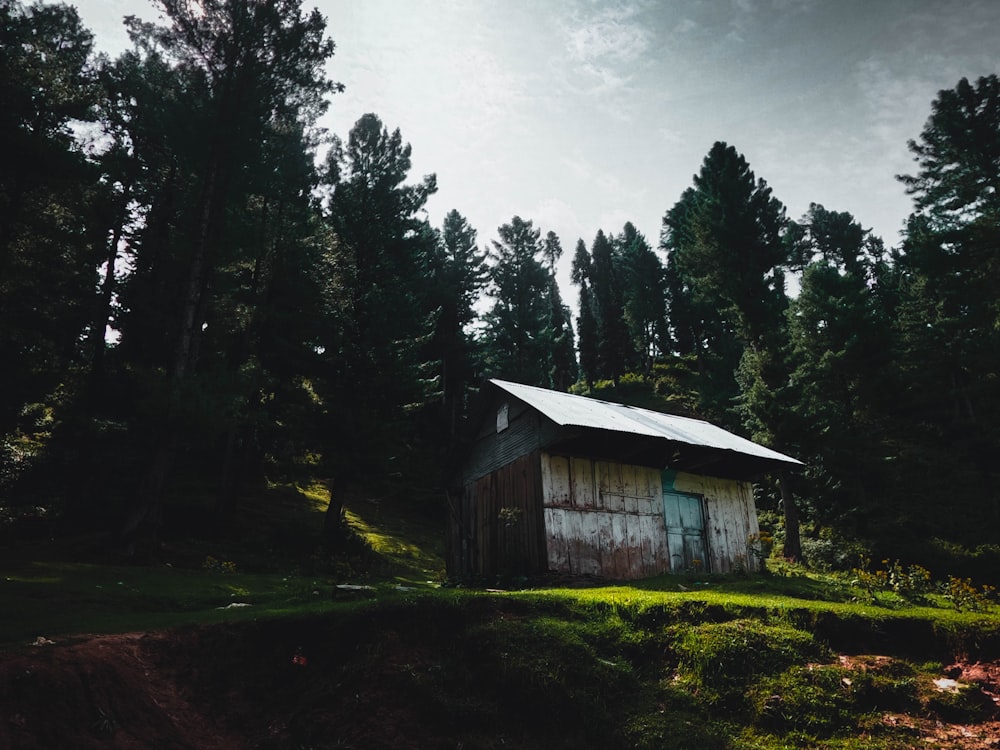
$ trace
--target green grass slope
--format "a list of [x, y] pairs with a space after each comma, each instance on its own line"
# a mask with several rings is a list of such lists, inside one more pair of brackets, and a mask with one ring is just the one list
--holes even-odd
[[[919, 607], [887, 594], [874, 596], [848, 579], [790, 570], [788, 575], [744, 577], [661, 577], [627, 585], [537, 584], [484, 590], [443, 585], [440, 516], [400, 492], [364, 492], [348, 499], [350, 534], [332, 551], [321, 543], [325, 494], [316, 488], [284, 489], [256, 498], [239, 543], [209, 545], [193, 539], [173, 539], [155, 565], [129, 566], [75, 560], [66, 545], [13, 545], [2, 553], [0, 695], [10, 720], [0, 724], [0, 746], [155, 747], [154, 732], [175, 731], [179, 747], [211, 734], [219, 746], [274, 748], [776, 748], [986, 748], [1000, 734], [995, 697], [1000, 688], [1000, 619], [994, 606], [959, 613], [948, 598], [928, 593]], [[134, 687], [102, 700], [95, 678]], [[45, 706], [77, 706], [63, 725]], [[139, 640], [82, 635], [149, 632]], [[134, 684], [125, 669], [141, 662]]]

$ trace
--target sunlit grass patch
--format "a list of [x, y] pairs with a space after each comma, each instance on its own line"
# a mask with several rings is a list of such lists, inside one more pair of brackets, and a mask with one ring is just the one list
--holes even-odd
[[383, 561], [391, 574], [401, 581], [417, 584], [441, 580], [444, 576], [443, 546], [445, 530], [442, 526], [407, 507], [405, 502], [395, 501], [352, 499], [346, 510], [346, 523]]

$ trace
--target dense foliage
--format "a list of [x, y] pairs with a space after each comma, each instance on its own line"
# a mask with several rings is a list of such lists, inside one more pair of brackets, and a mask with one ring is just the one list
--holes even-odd
[[789, 555], [842, 566], [855, 547], [960, 571], [962, 561], [999, 562], [1000, 485], [994, 458], [1000, 446], [1000, 301], [997, 250], [1000, 239], [1000, 82], [995, 74], [938, 94], [923, 132], [910, 143], [916, 172], [899, 178], [915, 202], [902, 245], [888, 249], [850, 214], [815, 205], [797, 222], [732, 144], [713, 144], [692, 184], [666, 212], [657, 249], [632, 225], [577, 242], [570, 262], [579, 297], [575, 324], [555, 277], [563, 250], [559, 236], [515, 215], [486, 247], [457, 209], [433, 228], [424, 210], [437, 178], [411, 176], [411, 146], [375, 114], [363, 115], [344, 140], [328, 137], [316, 124], [340, 88], [324, 71], [335, 50], [319, 13], [304, 13], [298, 0], [159, 0], [161, 24], [127, 21], [134, 47], [114, 60], [94, 55], [91, 36], [70, 6], [0, 1], [0, 132], [8, 148], [0, 166], [0, 343], [5, 361], [0, 399], [0, 507], [6, 515], [40, 507], [56, 512], [70, 530], [86, 525], [113, 531], [124, 546], [156, 537], [183, 487], [197, 487], [197, 529], [228, 532], [248, 485], [280, 477], [324, 476], [343, 486], [367, 477], [398, 476], [420, 491], [440, 485], [476, 385], [491, 375], [709, 418], [806, 461], [806, 471], [764, 484], [759, 503]]

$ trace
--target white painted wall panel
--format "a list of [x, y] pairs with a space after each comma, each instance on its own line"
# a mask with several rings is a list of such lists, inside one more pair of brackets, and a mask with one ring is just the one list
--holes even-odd
[[568, 537], [565, 520], [566, 514], [564, 510], [556, 508], [545, 508], [545, 518], [548, 565], [550, 571], [570, 572], [570, 563]]
[[656, 575], [669, 567], [663, 518], [660, 472], [651, 468], [541, 454], [549, 569], [553, 571], [627, 579]]
[[583, 508], [594, 508], [597, 503], [597, 485], [595, 481], [595, 470], [594, 463], [588, 460], [575, 458], [570, 460], [572, 484], [571, 489], [572, 493], [571, 498], [572, 505]]
[[749, 538], [759, 532], [751, 482], [695, 475], [681, 472], [674, 479], [674, 488], [679, 491], [702, 495], [705, 499], [706, 521], [706, 533], [712, 573], [730, 572], [741, 566], [751, 569], [756, 569], [756, 562], [750, 552]]

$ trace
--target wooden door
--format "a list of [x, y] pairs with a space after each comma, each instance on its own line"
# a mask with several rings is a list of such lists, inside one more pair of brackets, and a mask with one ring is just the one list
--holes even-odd
[[664, 491], [663, 496], [665, 521], [667, 536], [667, 547], [671, 562], [670, 567], [672, 573], [707, 571], [708, 560], [705, 539], [705, 524], [702, 500], [700, 496], [671, 491]]

